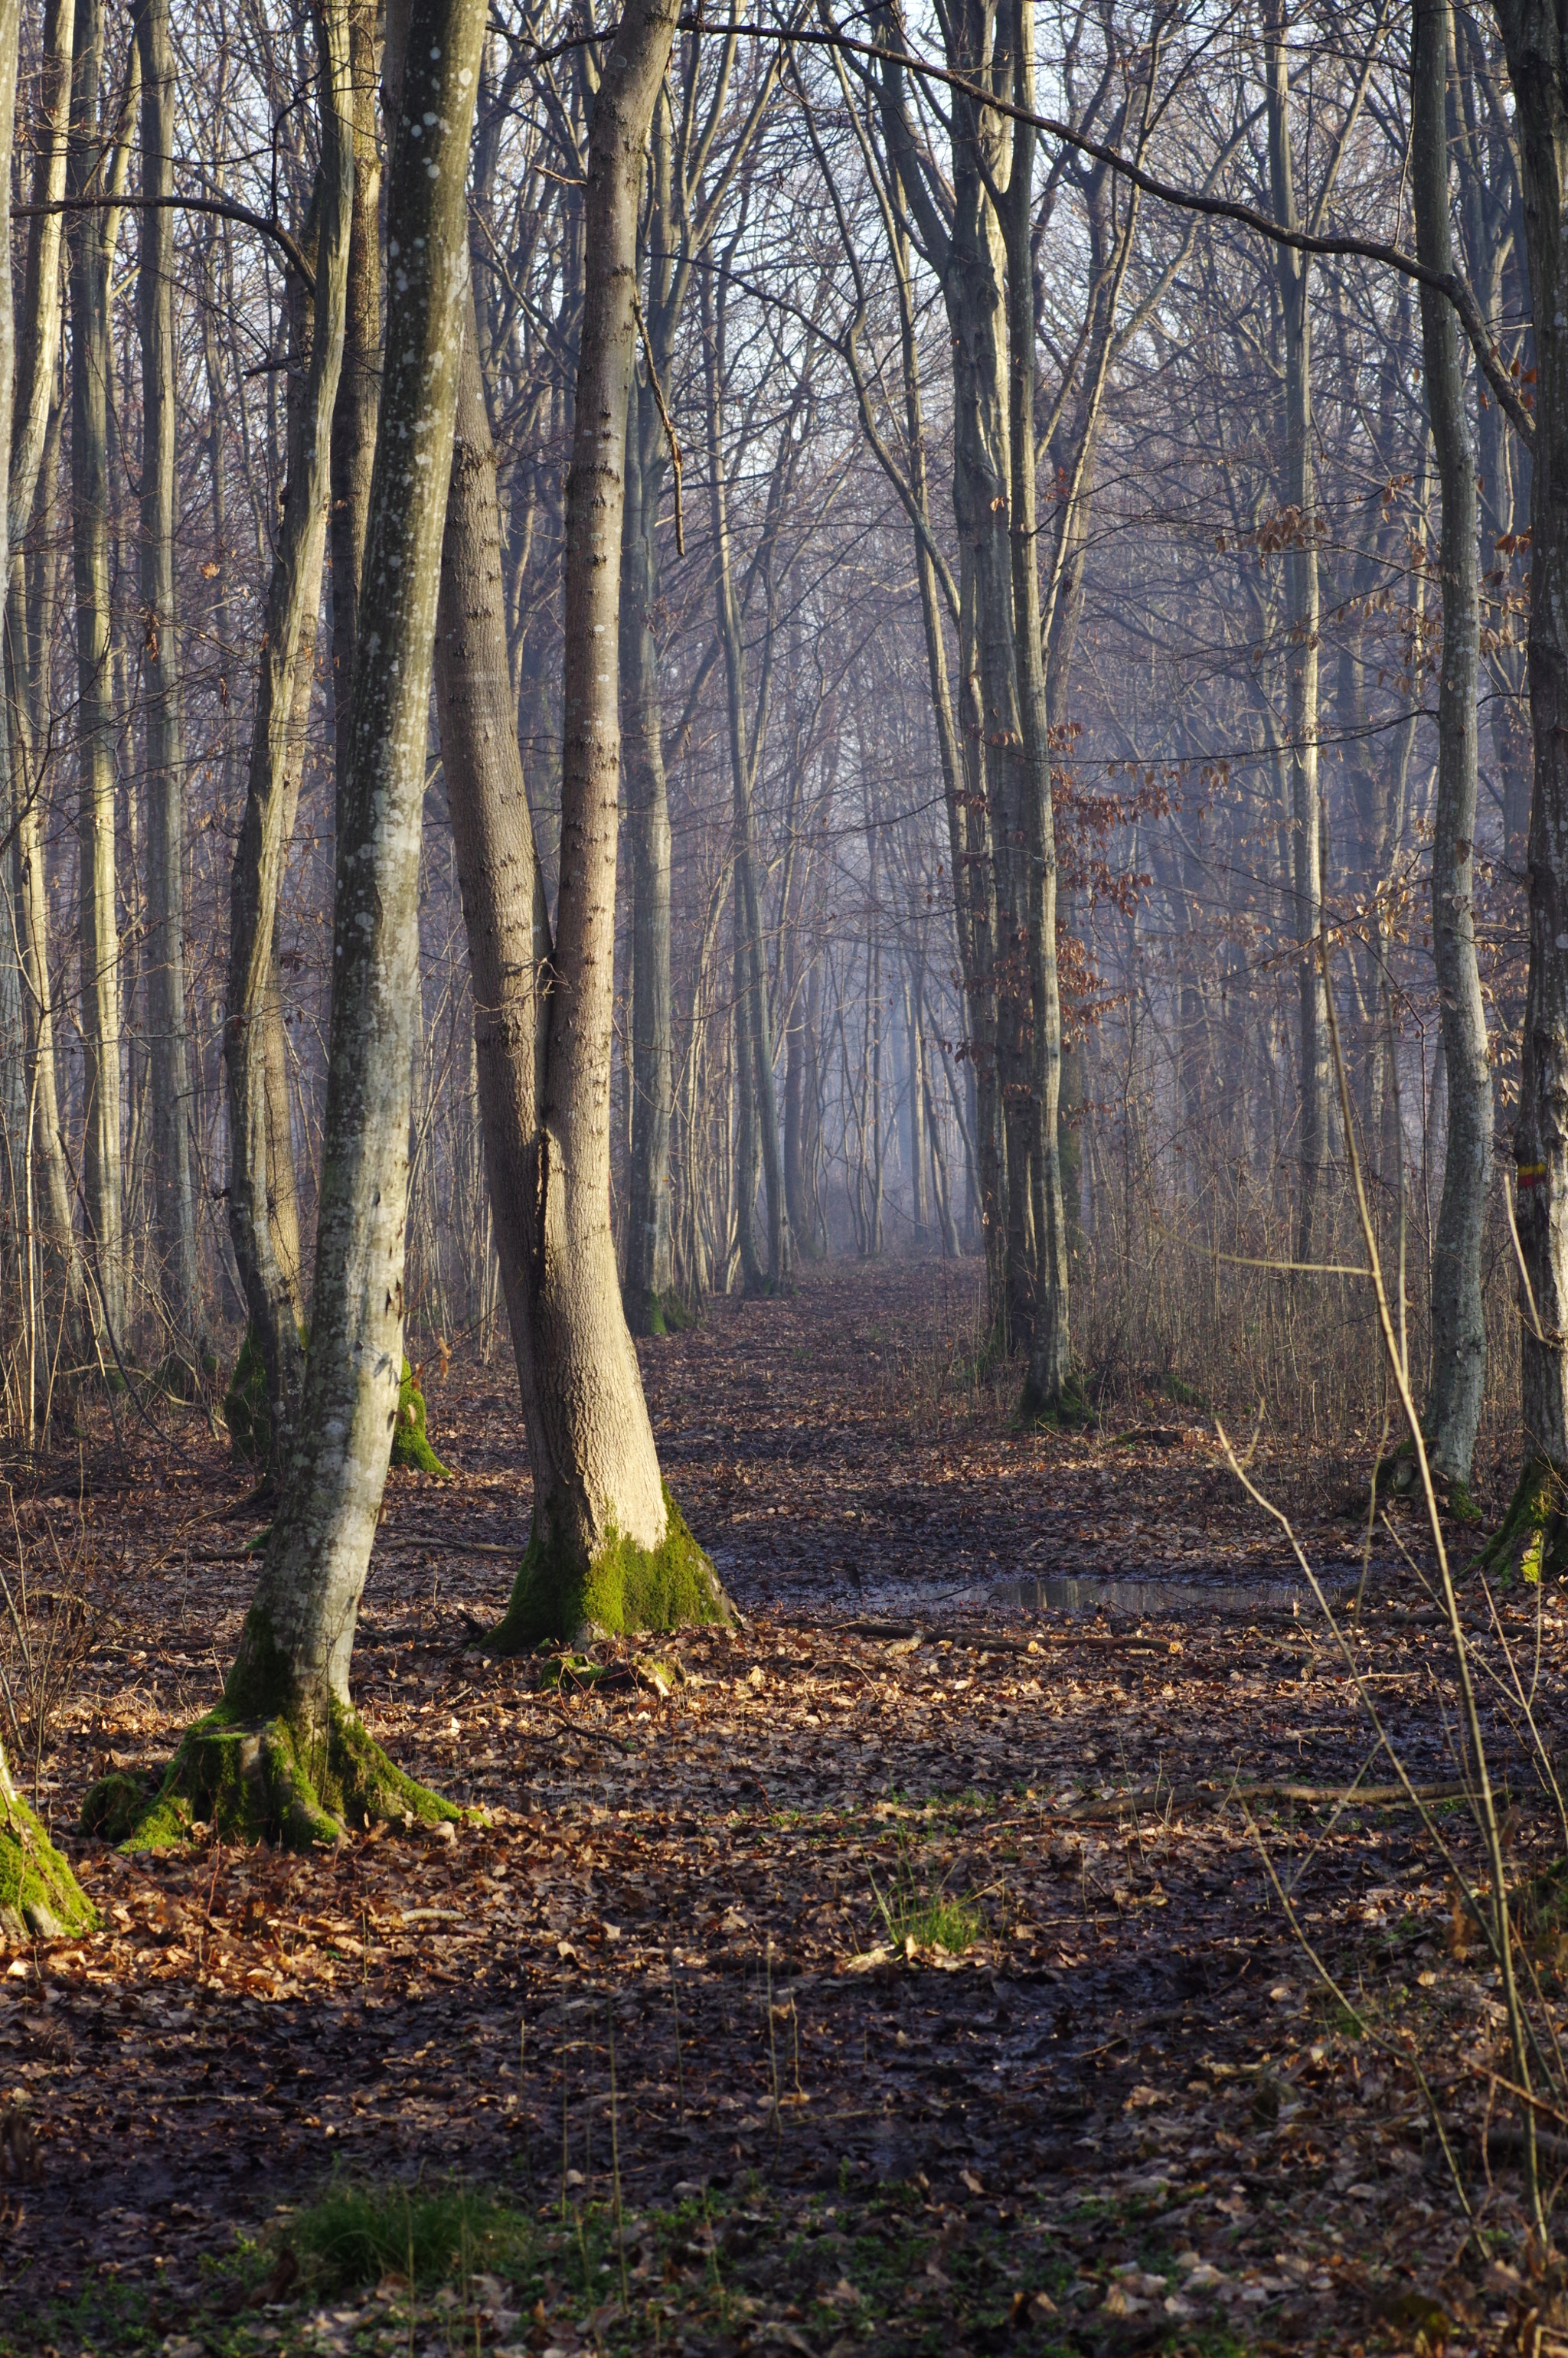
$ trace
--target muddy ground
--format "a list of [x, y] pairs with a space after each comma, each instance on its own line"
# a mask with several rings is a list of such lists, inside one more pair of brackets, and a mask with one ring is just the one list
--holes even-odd
[[[1477, 1866], [1454, 1745], [1456, 1691], [1413, 1520], [1365, 1552], [1353, 1457], [1260, 1447], [1255, 1464], [1339, 1606], [1364, 1589], [1349, 1671], [1279, 1530], [1242, 1496], [1197, 1410], [1152, 1397], [1093, 1435], [1021, 1435], [965, 1366], [976, 1272], [920, 1264], [818, 1274], [788, 1303], [717, 1303], [697, 1329], [643, 1347], [665, 1475], [747, 1617], [743, 1630], [599, 1652], [621, 1677], [584, 1688], [485, 1653], [529, 1520], [525, 1458], [505, 1359], [427, 1377], [431, 1435], [453, 1478], [393, 1475], [355, 1651], [356, 1696], [371, 1730], [408, 1770], [481, 1813], [451, 1840], [385, 1833], [306, 1861], [220, 1846], [125, 1859], [70, 1833], [86, 1785], [111, 1764], [151, 1773], [216, 1694], [250, 1592], [244, 1477], [196, 1419], [120, 1410], [44, 1481], [17, 1480], [10, 1552], [41, 1594], [83, 1578], [93, 1642], [44, 1763], [42, 1799], [103, 1920], [98, 1934], [11, 1955], [0, 1979], [0, 2352], [644, 2349], [1219, 2351], [1325, 2348], [1553, 2349], [1552, 2292], [1529, 2246], [1496, 1985], [1454, 1877]], [[1557, 1599], [1516, 1591], [1497, 1631], [1471, 1590], [1491, 1765], [1520, 1883], [1564, 1846], [1533, 1763], [1529, 1721], [1554, 1746], [1566, 1639]], [[520, 2222], [506, 2257], [413, 2298], [395, 2266], [313, 2274], [306, 2229], [323, 2190], [463, 2186]], [[1530, 1952], [1553, 2015], [1562, 1937], [1543, 1914]], [[1392, 1754], [1436, 1813], [1426, 1832], [1397, 1788]], [[1509, 1690], [1504, 1638], [1531, 1710]]]

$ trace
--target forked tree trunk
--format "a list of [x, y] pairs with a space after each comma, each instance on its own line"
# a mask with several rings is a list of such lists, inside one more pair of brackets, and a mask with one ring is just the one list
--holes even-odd
[[[379, 627], [361, 634], [354, 665], [350, 770], [338, 787], [332, 1006], [311, 1338], [301, 1412], [259, 1582], [219, 1710], [190, 1732], [143, 1842], [172, 1830], [196, 1806], [222, 1823], [273, 1829], [293, 1845], [334, 1836], [345, 1820], [458, 1814], [398, 1771], [367, 1736], [349, 1699], [350, 1655], [392, 1447], [402, 1363], [413, 1010], [418, 970], [417, 886], [436, 611], [468, 274], [466, 176], [484, 27], [483, 0], [414, 0], [390, 182], [386, 249], [393, 267], [373, 478], [363, 562], [363, 592]], [[324, 0], [319, 19], [324, 63], [323, 163], [328, 189], [351, 191], [346, 0]], [[321, 286], [333, 241], [347, 254], [348, 197], [332, 194], [323, 208]]]
[[[1442, 489], [1442, 665], [1439, 697], [1439, 760], [1432, 867], [1433, 937], [1448, 1082], [1447, 1143], [1432, 1271], [1432, 1381], [1427, 1412], [1433, 1466], [1458, 1484], [1468, 1484], [1487, 1364], [1481, 1263], [1492, 1163], [1492, 1087], [1474, 928], [1474, 844], [1476, 828], [1479, 591], [1476, 532], [1476, 487], [1458, 319], [1447, 299], [1423, 284], [1420, 291], [1427, 398]], [[1449, 60], [1449, 0], [1414, 0], [1411, 65], [1411, 170], [1420, 259], [1444, 275], [1452, 269], [1445, 102]]]
[[[139, 565], [147, 775], [146, 935], [144, 951], [149, 1039], [154, 1208], [164, 1307], [177, 1342], [200, 1355], [207, 1333], [199, 1268], [189, 1141], [189, 1065], [186, 1013], [183, 869], [186, 828], [182, 692], [176, 635], [174, 542], [178, 508], [173, 211], [157, 201], [143, 211], [137, 295], [142, 364], [143, 430]], [[136, 27], [142, 66], [141, 130], [143, 195], [159, 200], [172, 194], [175, 135], [175, 68], [170, 42], [168, 0], [137, 0]]]
[[[90, 209], [73, 215], [70, 237], [72, 521], [78, 703], [79, 924], [84, 1109], [81, 1190], [99, 1306], [120, 1349], [128, 1343], [123, 1207], [119, 941], [116, 901], [112, 622], [109, 542], [110, 259], [104, 214]], [[101, 110], [104, 39], [103, 0], [80, 0], [75, 22], [70, 188], [72, 198], [101, 194], [107, 152]]]
[[313, 298], [297, 279], [293, 288], [295, 364], [305, 359], [303, 380], [290, 379], [286, 504], [265, 617], [254, 720], [247, 796], [232, 877], [229, 973], [225, 1029], [230, 1151], [229, 1223], [254, 1340], [265, 1369], [272, 1466], [285, 1464], [305, 1368], [296, 1272], [288, 1271], [275, 1238], [269, 1170], [286, 1151], [287, 1095], [276, 957], [279, 891], [303, 756], [301, 670], [313, 643], [325, 541], [332, 419], [343, 351], [354, 178], [347, 0], [319, 0], [317, 16], [320, 71], [321, 157], [312, 205], [315, 287]]

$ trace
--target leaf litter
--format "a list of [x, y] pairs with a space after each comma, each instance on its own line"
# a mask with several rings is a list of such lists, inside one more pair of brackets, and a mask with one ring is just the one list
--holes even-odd
[[[392, 1476], [354, 1657], [355, 1698], [394, 1758], [477, 1813], [459, 1828], [374, 1833], [305, 1860], [219, 1844], [129, 1859], [69, 1834], [87, 1783], [111, 1765], [150, 1777], [217, 1689], [249, 1595], [243, 1483], [221, 1449], [181, 1432], [179, 1469], [90, 1448], [70, 1511], [116, 1570], [100, 1635], [45, 1764], [40, 1799], [103, 1920], [94, 1936], [10, 1953], [0, 1985], [0, 2351], [524, 2350], [1166, 2350], [1555, 2349], [1562, 2318], [1556, 2277], [1524, 2237], [1501, 2013], [1474, 1929], [1370, 1738], [1334, 1644], [1196, 1426], [1027, 1437], [943, 1358], [969, 1306], [954, 1272], [894, 1266], [817, 1275], [788, 1303], [714, 1303], [703, 1326], [643, 1350], [665, 1474], [746, 1613], [745, 1627], [504, 1662], [484, 1653], [528, 1524], [519, 1423], [497, 1372], [459, 1360], [431, 1407], [451, 1482]], [[1445, 1648], [1412, 1572], [1391, 1547], [1371, 1563], [1353, 1643], [1407, 1772], [1426, 1791], [1457, 1791]], [[1316, 1563], [1359, 1576], [1361, 1537], [1332, 1462], [1265, 1451]], [[1488, 1729], [1520, 1883], [1563, 1846], [1498, 1689]], [[1136, 1611], [1076, 1614], [1018, 1601], [1038, 1572], [1140, 1582]], [[1505, 1607], [1508, 1635], [1560, 1693], [1565, 1628], [1553, 1600]], [[1568, 1943], [1543, 1915], [1533, 1962], [1552, 1992]], [[1272, 1877], [1350, 2006], [1320, 1989]], [[338, 2215], [358, 2220], [352, 2265], [323, 2258]], [[21, 1546], [62, 1502], [17, 1495]], [[1421, 2061], [1469, 2217], [1411, 2067]], [[1445, 1836], [1470, 1860], [1464, 1812], [1443, 1802]]]

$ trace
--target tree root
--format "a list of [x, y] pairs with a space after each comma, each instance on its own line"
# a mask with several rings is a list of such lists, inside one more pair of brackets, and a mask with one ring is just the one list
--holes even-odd
[[732, 1623], [738, 1617], [706, 1553], [697, 1543], [666, 1486], [662, 1486], [667, 1516], [666, 1534], [657, 1549], [646, 1550], [612, 1533], [598, 1558], [584, 1567], [563, 1544], [544, 1534], [538, 1514], [505, 1616], [487, 1643], [503, 1655], [524, 1651], [546, 1640], [581, 1640], [591, 1635], [672, 1629], [701, 1624]]
[[14, 1787], [0, 1757], [0, 1939], [20, 1942], [30, 1935], [47, 1940], [92, 1930], [97, 1922], [96, 1913], [77, 1883], [69, 1863], [49, 1841], [42, 1824]]
[[81, 1817], [83, 1833], [98, 1833], [127, 1852], [163, 1849], [189, 1839], [197, 1824], [209, 1824], [230, 1841], [264, 1841], [299, 1852], [337, 1841], [346, 1828], [380, 1822], [432, 1823], [460, 1819], [461, 1811], [406, 1776], [369, 1736], [356, 1713], [334, 1702], [324, 1736], [290, 1714], [250, 1719], [223, 1704], [189, 1729], [162, 1781], [152, 1790], [123, 1773], [102, 1779], [87, 1794]]
[[1079, 1376], [1070, 1373], [1054, 1397], [1040, 1392], [1032, 1375], [1026, 1376], [1017, 1414], [1017, 1423], [1025, 1428], [1061, 1430], [1075, 1430], [1098, 1427], [1100, 1418], [1089, 1401]]

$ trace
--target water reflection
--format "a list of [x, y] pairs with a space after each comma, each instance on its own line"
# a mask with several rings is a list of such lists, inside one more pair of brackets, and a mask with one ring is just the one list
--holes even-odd
[[[999, 1583], [989, 1590], [989, 1603], [1025, 1611], [1052, 1610], [1088, 1614], [1099, 1612], [1128, 1617], [1179, 1617], [1185, 1614], [1314, 1613], [1315, 1602], [1305, 1583], [1280, 1581], [1221, 1585], [1070, 1576], [1033, 1575]], [[1331, 1601], [1346, 1593], [1325, 1582]]]

